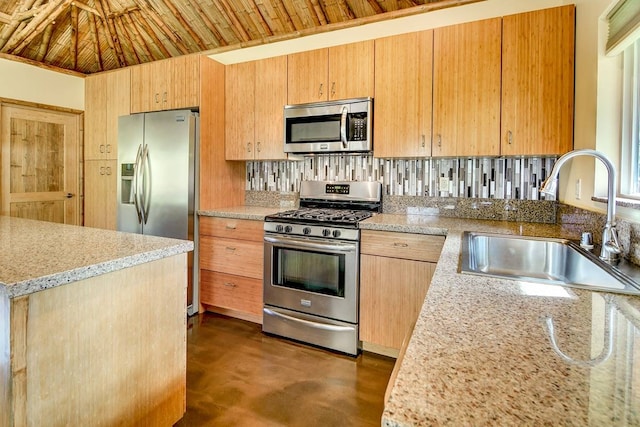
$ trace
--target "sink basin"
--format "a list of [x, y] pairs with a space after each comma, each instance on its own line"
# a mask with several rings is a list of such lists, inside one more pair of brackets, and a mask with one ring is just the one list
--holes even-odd
[[488, 233], [464, 232], [462, 242], [461, 273], [482, 275], [521, 281], [529, 281], [568, 286], [598, 291], [613, 292], [635, 295], [640, 295], [640, 285], [616, 268], [602, 261], [595, 255], [583, 249], [575, 243], [564, 239], [531, 237]]

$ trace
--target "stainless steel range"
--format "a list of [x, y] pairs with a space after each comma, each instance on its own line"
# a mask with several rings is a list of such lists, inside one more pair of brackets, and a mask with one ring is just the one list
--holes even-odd
[[280, 213], [265, 217], [264, 305], [263, 331], [357, 356], [360, 345], [358, 330], [360, 235], [358, 223], [381, 210], [381, 184], [377, 182], [341, 182], [303, 181], [300, 190], [300, 209]]

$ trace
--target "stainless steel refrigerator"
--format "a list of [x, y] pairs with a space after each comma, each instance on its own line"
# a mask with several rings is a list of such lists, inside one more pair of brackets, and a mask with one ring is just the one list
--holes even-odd
[[[118, 155], [117, 222], [119, 231], [190, 240], [194, 242], [197, 251], [197, 218], [194, 214], [197, 204], [197, 196], [199, 121], [198, 113], [186, 109], [160, 112], [135, 114], [119, 117], [118, 130]], [[194, 301], [198, 301], [197, 276], [197, 253], [189, 253], [189, 275], [187, 297], [188, 315], [196, 313], [198, 308]]]

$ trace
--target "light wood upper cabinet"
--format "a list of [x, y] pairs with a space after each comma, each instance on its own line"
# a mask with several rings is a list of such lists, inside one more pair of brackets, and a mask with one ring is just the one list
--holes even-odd
[[229, 65], [225, 69], [225, 159], [230, 160], [287, 159], [283, 147], [283, 110], [287, 100], [287, 56], [283, 56]]
[[558, 7], [503, 17], [502, 72], [502, 110], [501, 155], [552, 155], [561, 154], [571, 150], [573, 146], [575, 19], [575, 5]]
[[129, 68], [116, 71], [93, 75], [85, 77], [85, 100], [84, 155], [85, 160], [98, 160], [117, 159], [117, 140], [118, 116], [130, 114], [130, 100], [131, 76]]
[[365, 41], [309, 51], [288, 55], [288, 104], [294, 104], [363, 97], [374, 97], [374, 41]]
[[433, 44], [433, 30], [423, 31], [388, 37], [375, 40], [374, 157], [422, 157], [431, 155], [432, 79]]
[[361, 42], [332, 47], [328, 49], [328, 99], [333, 100], [366, 97], [374, 97], [374, 41], [370, 40]]
[[288, 104], [295, 104], [324, 101], [328, 100], [327, 78], [328, 80], [328, 49], [318, 49], [314, 50], [288, 55]]
[[131, 68], [131, 112], [135, 113], [195, 107], [199, 106], [199, 55], [190, 55], [142, 64]]
[[84, 225], [89, 227], [116, 230], [117, 226], [117, 205], [116, 200], [117, 194], [116, 190], [117, 180], [117, 160], [86, 160], [84, 163]]
[[433, 135], [432, 156], [494, 156], [500, 154], [501, 43], [502, 18], [485, 20], [434, 29], [433, 104]]

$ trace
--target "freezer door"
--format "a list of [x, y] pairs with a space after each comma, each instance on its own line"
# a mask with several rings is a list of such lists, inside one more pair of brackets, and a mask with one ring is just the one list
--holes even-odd
[[144, 114], [139, 114], [119, 117], [118, 126], [118, 159], [117, 182], [117, 230], [135, 233], [142, 233], [142, 223], [139, 206], [139, 197], [136, 189], [141, 183], [137, 178], [139, 174], [141, 154], [143, 150], [144, 132]]
[[143, 156], [144, 171], [143, 186], [143, 198], [144, 234], [185, 239], [193, 238], [189, 234], [189, 220], [193, 218], [194, 202], [194, 157], [196, 126], [196, 115], [187, 109], [146, 114], [144, 127], [146, 147]]

